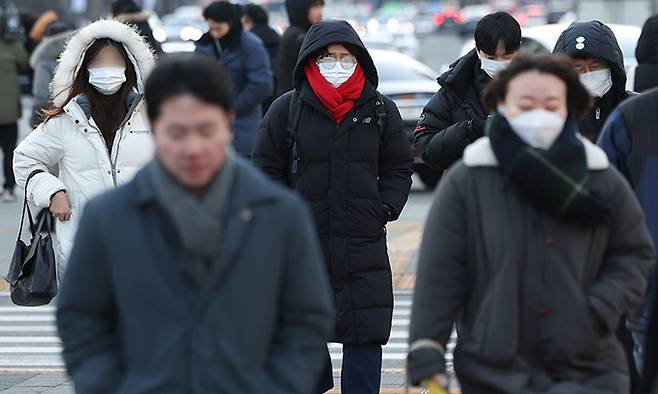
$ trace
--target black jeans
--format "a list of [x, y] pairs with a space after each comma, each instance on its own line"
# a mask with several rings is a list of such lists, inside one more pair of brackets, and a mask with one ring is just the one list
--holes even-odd
[[16, 123], [12, 123], [14, 124], [0, 125], [0, 146], [3, 152], [4, 189], [13, 191], [16, 184], [13, 169], [13, 154], [16, 147], [18, 132], [18, 128]]

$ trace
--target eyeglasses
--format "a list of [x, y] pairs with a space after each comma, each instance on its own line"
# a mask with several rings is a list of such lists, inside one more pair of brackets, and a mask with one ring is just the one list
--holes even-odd
[[354, 56], [348, 55], [343, 56], [338, 59], [331, 55], [326, 55], [317, 58], [317, 64], [322, 66], [327, 69], [334, 69], [339, 62], [344, 70], [351, 70], [357, 64], [357, 60]]

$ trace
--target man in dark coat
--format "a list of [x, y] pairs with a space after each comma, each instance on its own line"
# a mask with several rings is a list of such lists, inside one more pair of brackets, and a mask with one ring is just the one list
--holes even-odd
[[581, 81], [590, 92], [595, 101], [594, 106], [590, 114], [579, 121], [579, 132], [591, 141], [596, 142], [607, 118], [620, 103], [631, 95], [625, 88], [627, 79], [624, 66], [623, 54], [620, 48], [615, 35], [610, 28], [601, 22], [600, 21], [575, 22], [561, 34], [552, 53], [568, 54], [573, 60], [575, 69], [580, 75]]
[[111, 8], [112, 14], [114, 18], [135, 27], [140, 34], [142, 35], [153, 50], [158, 55], [163, 53], [161, 45], [153, 36], [153, 32], [148, 21], [150, 15], [148, 12], [144, 12], [140, 6], [133, 0], [117, 0], [112, 3]]
[[334, 323], [329, 287], [317, 239], [314, 235], [310, 213], [300, 200], [269, 180], [230, 149], [230, 123], [232, 100], [227, 75], [213, 62], [203, 57], [165, 62], [153, 71], [144, 89], [157, 155], [130, 183], [90, 202], [85, 210], [59, 298], [57, 320], [66, 366], [78, 393], [191, 393], [248, 393], [307, 394], [315, 384], [322, 365], [323, 349]]
[[268, 56], [262, 42], [254, 35], [244, 31], [241, 20], [242, 14], [241, 6], [225, 1], [216, 1], [204, 8], [204, 17], [208, 22], [209, 30], [196, 44], [196, 52], [210, 56], [218, 61], [229, 73], [234, 89], [236, 118], [232, 126], [235, 137], [233, 145], [237, 152], [246, 157], [250, 157], [258, 128], [259, 123], [262, 117], [262, 104], [273, 92], [273, 80], [271, 68]]
[[276, 88], [277, 97], [293, 89], [293, 74], [304, 38], [312, 24], [321, 20], [324, 4], [324, 0], [286, 0], [285, 4], [290, 25], [282, 36], [278, 59], [277, 90]]
[[[658, 245], [658, 167], [658, 140], [655, 129], [658, 119], [658, 90], [652, 89], [644, 94], [631, 98], [619, 106], [609, 117], [598, 141], [599, 146], [605, 150], [610, 160], [630, 183], [645, 213], [648, 227], [651, 233], [654, 245]], [[644, 357], [652, 357], [652, 362], [646, 377], [658, 372], [655, 356], [646, 354], [645, 348], [645, 339], [654, 335], [648, 335], [652, 309], [655, 302], [656, 293], [656, 267], [654, 262], [650, 275], [641, 312], [631, 326], [635, 343], [635, 361], [639, 371], [643, 371], [642, 362]], [[653, 338], [654, 344], [657, 338]]]
[[517, 21], [506, 12], [498, 12], [486, 16], [479, 22], [474, 33], [476, 48], [452, 64], [449, 70], [437, 79], [441, 88], [426, 105], [414, 133], [414, 145], [427, 165], [442, 173], [461, 157], [465, 147], [483, 135], [487, 114], [481, 102], [482, 91], [487, 83], [492, 79], [496, 72], [505, 67], [518, 52], [521, 44], [521, 30]]
[[[249, 4], [244, 7], [244, 19], [243, 23], [245, 30], [254, 34], [260, 38], [264, 45], [269, 57], [273, 77], [273, 83], [276, 87], [276, 80], [278, 61], [278, 53], [281, 40], [281, 35], [269, 26], [269, 16], [267, 12], [261, 5]], [[269, 97], [262, 104], [263, 112], [265, 114], [276, 97], [274, 93]]]
[[[292, 187], [310, 203], [334, 293], [338, 320], [333, 341], [343, 344], [343, 371], [341, 387], [344, 393], [378, 393], [381, 367], [381, 346], [387, 343], [391, 331], [393, 301], [391, 269], [387, 252], [385, 224], [398, 218], [406, 202], [410, 188], [413, 162], [409, 145], [405, 138], [400, 114], [392, 101], [376, 92], [378, 77], [373, 61], [358, 35], [346, 21], [317, 22], [309, 31], [304, 41], [294, 75], [295, 91], [286, 94], [275, 101], [263, 120], [254, 151], [254, 162], [272, 178]], [[334, 44], [339, 44], [350, 50], [333, 68], [343, 67], [342, 62], [352, 56], [356, 59], [357, 77], [364, 76], [362, 90], [353, 96], [352, 109], [345, 113], [342, 121], [335, 118], [318, 93], [334, 89], [331, 84], [318, 90], [315, 79], [308, 77], [319, 68], [318, 63]], [[294, 135], [286, 131], [288, 126], [297, 123]], [[298, 116], [290, 117], [290, 108], [299, 108]], [[351, 76], [344, 84], [353, 84]]]
[[658, 14], [647, 19], [643, 27], [642, 32], [636, 46], [636, 57], [638, 65], [635, 71], [635, 83], [634, 90], [637, 92], [643, 92], [658, 86]]

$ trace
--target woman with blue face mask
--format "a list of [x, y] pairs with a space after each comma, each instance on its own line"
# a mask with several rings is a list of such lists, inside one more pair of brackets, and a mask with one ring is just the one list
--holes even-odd
[[[14, 169], [18, 184], [27, 189], [27, 199], [37, 208], [48, 208], [57, 220], [57, 238], [56, 253], [60, 280], [76, 232], [78, 220], [87, 201], [102, 192], [129, 181], [140, 167], [151, 159], [153, 149], [142, 96], [144, 82], [154, 63], [153, 53], [142, 37], [131, 27], [116, 21], [103, 20], [91, 24], [77, 31], [68, 42], [60, 58], [50, 87], [52, 107], [44, 113], [45, 120], [17, 147], [14, 157]], [[59, 173], [57, 177], [49, 173], [48, 168], [59, 166]], [[28, 183], [28, 176], [38, 170], [43, 171], [31, 177]]]
[[429, 214], [420, 250], [410, 329], [409, 378], [415, 384], [445, 383], [446, 346], [455, 325], [459, 334], [454, 356], [454, 366], [463, 394], [564, 393], [622, 394], [631, 392], [626, 357], [615, 333], [623, 316], [632, 313], [641, 303], [648, 270], [654, 259], [654, 251], [640, 206], [626, 181], [609, 163], [605, 153], [579, 134], [577, 120], [589, 111], [591, 99], [567, 57], [518, 58], [485, 89], [483, 100], [492, 115], [485, 128], [485, 136], [465, 149], [463, 160], [454, 165], [441, 181]]

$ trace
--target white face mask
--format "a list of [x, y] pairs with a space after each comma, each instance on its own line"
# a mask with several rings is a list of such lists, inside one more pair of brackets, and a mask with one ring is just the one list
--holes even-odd
[[319, 69], [322, 76], [333, 86], [337, 88], [347, 81], [354, 73], [356, 69], [356, 64], [346, 71], [342, 66], [340, 62], [336, 62], [338, 63], [331, 69], [325, 67], [322, 63], [318, 64]]
[[556, 113], [540, 109], [533, 110], [522, 113], [512, 118], [506, 115], [505, 108], [501, 106], [498, 111], [505, 116], [512, 129], [524, 142], [533, 147], [541, 149], [548, 150], [559, 136], [564, 128], [566, 119]]
[[581, 83], [584, 85], [593, 97], [602, 97], [613, 87], [611, 69], [609, 68], [584, 73], [579, 75]]
[[125, 67], [96, 67], [94, 68], [89, 68], [89, 83], [96, 88], [97, 91], [104, 95], [112, 95], [118, 91], [126, 80], [125, 71]]
[[486, 73], [492, 78], [495, 78], [498, 72], [507, 67], [511, 62], [511, 60], [501, 61], [497, 61], [489, 59], [481, 55], [478, 50], [478, 55], [480, 59], [481, 63], [481, 69]]

